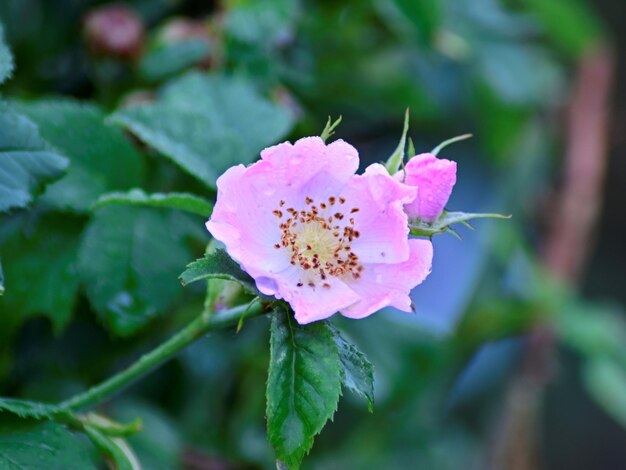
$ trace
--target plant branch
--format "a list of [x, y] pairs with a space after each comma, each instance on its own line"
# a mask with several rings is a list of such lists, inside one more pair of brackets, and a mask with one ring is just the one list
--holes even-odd
[[[615, 65], [613, 53], [607, 45], [600, 44], [590, 50], [582, 57], [573, 90], [567, 121], [566, 134], [567, 141], [564, 163], [564, 183], [544, 252], [544, 264], [556, 279], [573, 285], [577, 282], [589, 253], [592, 238], [602, 201], [603, 183], [607, 165], [607, 132]], [[520, 372], [511, 385], [501, 420], [495, 432], [496, 438], [489, 468], [497, 469], [526, 470], [542, 468], [537, 435], [539, 410], [544, 389], [552, 375], [556, 335], [548, 325], [538, 325], [527, 338], [527, 345]]]
[[61, 403], [58, 408], [65, 411], [74, 411], [95, 405], [112, 397], [137, 380], [172, 358], [180, 351], [210, 331], [236, 325], [244, 319], [260, 315], [264, 312], [264, 305], [258, 301], [253, 303], [240, 306], [215, 314], [204, 312], [180, 331], [169, 339], [141, 357], [132, 365], [101, 383]]

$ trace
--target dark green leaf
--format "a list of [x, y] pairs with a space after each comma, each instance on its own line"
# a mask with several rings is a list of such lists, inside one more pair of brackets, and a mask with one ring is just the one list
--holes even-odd
[[13, 71], [14, 67], [13, 58], [11, 53], [5, 41], [3, 29], [2, 24], [0, 24], [0, 84], [10, 77]]
[[87, 211], [101, 194], [114, 190], [121, 190], [139, 186], [142, 182], [144, 169], [141, 157], [128, 140], [119, 129], [105, 124], [103, 112], [96, 106], [66, 99], [62, 100], [50, 100], [18, 105], [18, 109], [30, 118], [38, 125], [43, 137], [72, 161], [66, 177], [47, 188], [44, 198], [55, 207], [68, 208], [80, 211]]
[[203, 40], [189, 40], [172, 43], [174, 44], [162, 44], [149, 50], [147, 54], [142, 58], [139, 69], [144, 78], [151, 81], [159, 81], [182, 71], [198, 63], [209, 56], [210, 50], [209, 44]]
[[611, 416], [624, 427], [626, 427], [626, 391], [626, 369], [611, 359], [598, 357], [588, 361], [585, 365], [583, 371], [583, 378], [586, 389], [597, 403], [602, 408]]
[[312, 446], [314, 436], [319, 433], [336, 410], [341, 390], [341, 364], [339, 358], [337, 345], [327, 324], [323, 322], [318, 322], [304, 326], [298, 325], [293, 317], [293, 312], [279, 307], [273, 314], [271, 326], [271, 352], [267, 390], [267, 412], [269, 441], [275, 450], [278, 460], [291, 469], [298, 469], [302, 460]]
[[367, 400], [369, 410], [373, 412], [374, 398], [374, 384], [373, 367], [364, 354], [352, 343], [343, 338], [340, 333], [336, 328], [332, 328], [333, 336], [339, 351], [339, 356], [343, 369], [342, 379], [345, 386], [353, 392], [361, 396]]
[[224, 250], [219, 249], [214, 252], [189, 264], [186, 270], [179, 276], [183, 285], [205, 279], [224, 279], [239, 282], [246, 290], [255, 295], [262, 295], [257, 289], [254, 280], [246, 273], [241, 268]]
[[440, 234], [449, 231], [455, 233], [451, 226], [451, 225], [459, 223], [469, 226], [468, 221], [471, 220], [481, 218], [489, 218], [508, 219], [512, 216], [500, 215], [502, 214], [476, 213], [451, 212], [444, 211], [440, 217], [436, 221], [431, 224], [417, 220], [411, 221], [410, 225], [411, 235], [418, 236], [430, 236]]
[[60, 412], [57, 406], [43, 403], [24, 400], [4, 398], [0, 398], [0, 412], [8, 412], [16, 415], [22, 418], [45, 419], [51, 419]]
[[191, 254], [185, 243], [186, 235], [173, 217], [172, 211], [121, 205], [110, 205], [96, 210], [94, 217], [85, 232], [79, 251], [79, 269], [89, 300], [104, 321], [114, 333], [121, 335], [132, 334], [154, 317], [169, 308], [181, 290], [176, 278]]
[[3, 273], [1, 261], [0, 262], [0, 295], [3, 295], [5, 290], [4, 285], [4, 275]]
[[120, 110], [111, 117], [111, 121], [128, 129], [145, 142], [176, 162], [180, 167], [213, 188], [217, 177], [231, 166], [241, 163], [249, 163], [258, 157], [259, 151], [283, 137], [289, 130], [292, 124], [292, 119], [288, 112], [261, 97], [249, 82], [233, 78], [190, 73], [165, 87], [156, 103]]
[[192, 194], [186, 193], [171, 193], [163, 194], [159, 193], [147, 194], [142, 189], [134, 189], [125, 193], [118, 192], [106, 194], [99, 198], [94, 207], [94, 209], [113, 204], [125, 204], [149, 207], [169, 208], [176, 209], [200, 215], [206, 218], [209, 217], [212, 211], [212, 204], [208, 201]]
[[62, 176], [68, 165], [68, 160], [54, 152], [40, 136], [36, 126], [26, 118], [17, 114], [5, 103], [0, 103], [0, 211], [5, 211], [12, 208], [24, 207], [31, 203], [34, 195], [41, 191], [44, 185]]
[[52, 422], [36, 423], [26, 420], [11, 419], [13, 420], [1, 419], [0, 424], [0, 468], [9, 470], [34, 469], [77, 469], [86, 470], [98, 468], [90, 456], [91, 447], [84, 437], [68, 430], [65, 426]]
[[35, 231], [21, 230], [9, 238], [0, 246], [3, 256], [6, 284], [10, 287], [0, 299], [0, 310], [3, 314], [3, 326], [4, 332], [0, 332], [0, 339], [9, 329], [9, 324], [16, 326], [30, 316], [43, 314], [49, 317], [56, 331], [60, 331], [69, 322], [79, 282], [76, 266], [79, 235], [83, 225], [82, 221], [74, 218], [48, 216], [40, 219]]

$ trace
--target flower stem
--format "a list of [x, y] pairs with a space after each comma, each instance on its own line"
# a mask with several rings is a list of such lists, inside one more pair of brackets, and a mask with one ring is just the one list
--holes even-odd
[[238, 324], [241, 320], [259, 315], [264, 312], [264, 305], [258, 301], [253, 303], [240, 306], [214, 314], [210, 312], [204, 312], [180, 331], [169, 339], [141, 357], [134, 363], [124, 370], [82, 393], [75, 396], [59, 404], [59, 409], [67, 411], [73, 411], [95, 405], [110, 398], [140, 378], [144, 376], [174, 356], [181, 350], [203, 336], [210, 331]]

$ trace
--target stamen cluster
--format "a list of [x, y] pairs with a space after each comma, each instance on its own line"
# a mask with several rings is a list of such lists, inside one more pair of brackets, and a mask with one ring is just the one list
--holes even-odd
[[359, 279], [364, 268], [359, 262], [359, 258], [352, 250], [351, 243], [360, 236], [360, 232], [356, 230], [354, 214], [361, 210], [357, 207], [352, 207], [349, 211], [345, 211], [347, 200], [343, 197], [331, 196], [318, 204], [311, 197], [305, 196], [303, 209], [298, 210], [292, 207], [285, 208], [286, 202], [281, 200], [277, 209], [272, 212], [279, 220], [280, 242], [274, 245], [274, 249], [287, 249], [291, 252], [290, 263], [301, 267], [304, 271], [302, 279], [297, 283], [298, 288], [304, 286], [315, 287], [318, 280], [324, 289], [332, 286], [327, 281], [328, 276], [340, 277], [349, 275], [354, 279]]

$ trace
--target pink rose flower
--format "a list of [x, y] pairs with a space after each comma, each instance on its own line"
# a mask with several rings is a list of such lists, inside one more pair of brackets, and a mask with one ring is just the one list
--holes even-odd
[[395, 177], [406, 184], [418, 188], [418, 194], [416, 199], [404, 207], [410, 219], [417, 218], [429, 223], [436, 221], [442, 213], [449, 199], [456, 181], [456, 162], [444, 159], [440, 159], [431, 153], [425, 153], [412, 157], [406, 165], [405, 170], [397, 172]]
[[262, 150], [261, 160], [248, 167], [241, 165], [230, 168], [217, 180], [218, 194], [214, 211], [206, 225], [211, 234], [225, 245], [228, 252], [254, 279], [260, 292], [286, 300], [294, 310], [296, 320], [303, 324], [327, 318], [338, 312], [349, 318], [363, 318], [388, 305], [406, 311], [411, 311], [410, 290], [424, 280], [431, 271], [432, 245], [428, 240], [408, 239], [408, 219], [402, 207], [416, 198], [416, 189], [394, 180], [381, 164], [370, 165], [363, 175], [355, 175], [360, 160], [355, 148], [341, 140], [326, 145], [319, 136], [299, 139], [295, 144], [284, 143]]

